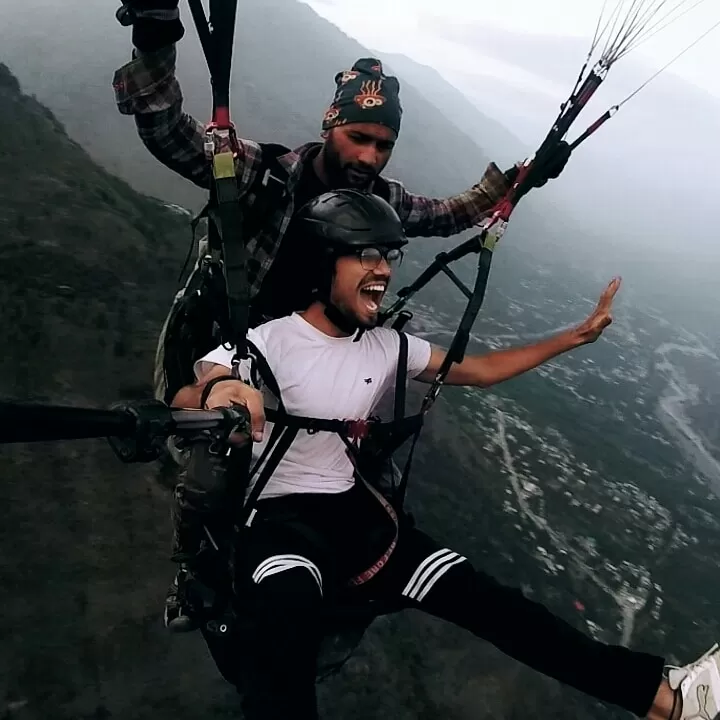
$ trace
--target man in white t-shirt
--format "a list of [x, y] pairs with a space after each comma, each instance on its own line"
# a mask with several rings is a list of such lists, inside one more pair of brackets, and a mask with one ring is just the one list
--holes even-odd
[[[281, 390], [285, 410], [291, 415], [332, 419], [367, 419], [394, 383], [399, 351], [399, 334], [393, 330], [381, 327], [366, 332], [356, 341], [353, 335], [328, 335], [307, 318], [307, 313], [294, 313], [289, 316], [268, 322], [249, 332], [248, 339], [267, 360]], [[354, 468], [348, 456], [346, 446], [336, 434], [324, 432], [312, 434], [301, 432], [284, 454], [262, 494], [261, 498], [278, 497], [295, 493], [341, 493], [354, 486]], [[409, 378], [427, 377], [432, 353], [431, 345], [426, 341], [408, 334], [407, 374]], [[200, 381], [231, 368], [234, 351], [221, 346], [197, 362], [194, 370]], [[256, 460], [264, 453], [273, 428], [273, 423], [264, 423], [262, 440], [254, 444], [253, 452]], [[263, 403], [271, 407], [276, 406], [276, 397], [264, 387]], [[220, 393], [232, 392], [233, 388], [219, 386], [209, 397], [214, 406]], [[248, 362], [240, 364], [240, 372], [247, 380], [251, 376]], [[323, 325], [330, 322], [322, 313]]]
[[[350, 598], [387, 607], [420, 609], [461, 626], [534, 669], [604, 701], [656, 720], [686, 719], [699, 713], [696, 686], [701, 681], [708, 686], [708, 708], [716, 710], [720, 689], [717, 651], [664, 679], [664, 658], [593, 640], [511, 588], [474, 569], [467, 559], [421, 532], [377, 490], [359, 478], [346, 442], [336, 432], [299, 430], [271, 470], [273, 452], [265, 452], [276, 428], [264, 416], [281, 403], [288, 416], [320, 419], [366, 421], [396, 380], [401, 341], [397, 331], [375, 326], [379, 307], [405, 240], [398, 216], [386, 202], [368, 193], [347, 190], [328, 193], [310, 202], [299, 214], [309, 244], [314, 241], [322, 253], [318, 261], [316, 300], [303, 312], [266, 323], [249, 332], [252, 353], [232, 371], [234, 351], [219, 347], [196, 363], [197, 383], [179, 390], [172, 405], [189, 408], [246, 405], [252, 420], [254, 481], [269, 475], [238, 542], [233, 578], [240, 611], [253, 618], [244, 649], [248, 655], [243, 706], [247, 720], [308, 720], [318, 718], [315, 692], [316, 664], [328, 609]], [[620, 281], [611, 281], [592, 314], [575, 327], [532, 345], [468, 357], [450, 368], [447, 384], [486, 387], [519, 375], [567, 351], [595, 341], [611, 321], [610, 309]], [[407, 377], [432, 383], [446, 352], [407, 334]]]

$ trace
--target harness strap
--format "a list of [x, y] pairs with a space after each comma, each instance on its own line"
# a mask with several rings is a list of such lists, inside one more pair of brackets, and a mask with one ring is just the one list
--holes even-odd
[[[247, 339], [248, 348], [253, 359], [257, 365], [260, 378], [275, 396], [278, 402], [278, 408], [277, 413], [281, 416], [286, 415], [284, 406], [277, 381], [264, 356], [253, 342]], [[275, 423], [270, 437], [265, 449], [249, 474], [250, 481], [259, 469], [267, 459], [279, 441], [285, 428], [281, 423]], [[260, 482], [261, 478], [259, 478], [246, 504], [252, 511], [251, 498], [256, 497], [254, 492]], [[258, 493], [257, 498], [271, 476], [262, 477], [262, 484]], [[238, 365], [236, 364], [233, 369], [234, 374], [238, 374]], [[281, 455], [275, 463], [275, 468], [280, 461]], [[250, 371], [252, 376], [255, 368], [251, 367]]]
[[[398, 443], [391, 452], [393, 452], [412, 434], [413, 439], [411, 447], [402, 472], [400, 482], [395, 492], [395, 502], [398, 507], [403, 507], [413, 459], [416, 446], [421, 433], [425, 414], [421, 413], [412, 418], [415, 422], [415, 426], [410, 434], [401, 437]], [[400, 353], [403, 363], [399, 361], [396, 382], [396, 417], [398, 411], [399, 393], [401, 393], [402, 406], [401, 413], [405, 414], [405, 399], [407, 380], [407, 364], [408, 344], [407, 337], [404, 332], [398, 331], [401, 339]]]
[[[360, 467], [359, 442], [368, 436], [370, 430], [377, 434], [382, 446], [382, 460], [388, 459], [397, 448], [413, 435], [417, 439], [423, 424], [423, 414], [404, 417], [406, 392], [408, 341], [406, 335], [400, 332], [393, 421], [384, 423], [373, 420], [349, 420], [314, 418], [289, 414], [284, 405], [278, 383], [266, 359], [253, 342], [248, 340], [247, 345], [251, 362], [255, 364], [258, 376], [278, 401], [277, 409], [265, 408], [266, 420], [273, 423], [273, 430], [266, 446], [250, 473], [250, 480], [259, 472], [243, 508], [242, 525], [248, 522], [263, 491], [280, 462], [301, 430], [311, 433], [328, 432], [337, 434], [346, 446], [349, 458], [355, 470], [356, 477], [365, 484], [386, 510], [396, 527], [395, 536], [388, 549], [373, 566], [353, 580], [353, 584], [361, 584], [367, 581], [385, 565], [396, 545], [399, 528], [397, 513], [393, 505], [366, 480]], [[404, 480], [409, 472], [409, 464], [405, 464]], [[237, 375], [238, 367], [237, 363], [232, 371]]]
[[[216, 133], [214, 142], [225, 143], [225, 147], [214, 149], [212, 162], [213, 178], [209, 201], [191, 222], [193, 245], [198, 224], [203, 217], [208, 219], [208, 242], [211, 249], [222, 252], [222, 266], [226, 304], [215, 313], [224, 343], [235, 346], [237, 359], [245, 357], [247, 349], [246, 336], [250, 321], [250, 291], [248, 267], [251, 262], [245, 240], [254, 238], [267, 221], [268, 215], [287, 191], [288, 172], [278, 158], [290, 151], [285, 146], [274, 144], [262, 144], [262, 162], [257, 171], [255, 181], [245, 194], [252, 193], [255, 198], [250, 212], [244, 217], [234, 163], [235, 139], [231, 132], [227, 137]], [[192, 250], [192, 245], [181, 272], [181, 278], [187, 267]]]
[[395, 492], [396, 503], [400, 508], [404, 505], [411, 468], [417, 443], [421, 433], [421, 427], [419, 427], [413, 437], [412, 445], [411, 445], [396, 493]]
[[223, 375], [212, 379], [204, 386], [200, 400], [200, 409], [206, 409], [206, 404], [210, 393], [216, 384], [226, 381], [236, 381], [239, 379], [234, 375]]
[[379, 502], [390, 518], [394, 525], [394, 535], [386, 550], [377, 561], [364, 571], [349, 580], [348, 584], [352, 586], [359, 586], [369, 581], [385, 566], [395, 549], [399, 536], [399, 522], [397, 513], [391, 503], [366, 480], [359, 466], [357, 454], [357, 446], [344, 436], [340, 435], [347, 448], [347, 454], [354, 467], [356, 479], [362, 482], [370, 492]]
[[268, 388], [278, 401], [278, 408], [277, 412], [284, 415], [286, 412], [279, 385], [266, 359], [254, 343], [248, 339], [247, 345], [251, 359], [256, 364], [259, 378]]
[[[268, 455], [266, 464], [255, 482], [244, 506], [241, 518], [241, 526], [246, 525], [250, 519], [261, 494], [283, 457], [287, 452], [295, 439], [299, 431], [297, 428], [285, 427], [279, 433], [276, 441], [272, 447], [272, 453], [264, 453], [256, 465], [255, 470], [260, 466], [260, 461]], [[268, 447], [272, 446], [270, 441]]]
[[231, 151], [215, 155], [214, 162], [216, 182], [215, 190], [223, 251], [229, 322], [237, 358], [244, 358], [247, 353], [246, 338], [248, 329], [249, 307], [249, 290], [247, 272], [248, 251], [243, 240], [240, 198], [234, 166], [234, 161]]
[[329, 419], [292, 415], [269, 408], [265, 408], [265, 415], [267, 420], [275, 424], [279, 424], [299, 430], [306, 430], [310, 435], [319, 432], [328, 432], [349, 436], [356, 439], [363, 439], [368, 434], [372, 421], [360, 420], [351, 420]]
[[377, 561], [368, 568], [351, 579], [348, 584], [352, 586], [358, 586], [367, 582], [371, 579], [386, 565], [397, 545], [399, 534], [399, 522], [397, 514], [395, 510], [385, 497], [374, 488], [362, 476], [358, 474], [359, 479], [364, 483], [367, 488], [376, 498], [388, 514], [394, 524], [395, 529], [394, 536], [386, 550]]
[[399, 349], [395, 383], [394, 408], [394, 421], [399, 422], [405, 417], [406, 403], [407, 370], [408, 354], [408, 341], [407, 336], [404, 332], [398, 331], [399, 343]]
[[282, 197], [286, 194], [289, 175], [286, 167], [278, 161], [280, 157], [292, 151], [288, 148], [282, 145], [271, 143], [263, 143], [261, 147], [261, 165], [257, 172], [256, 180], [251, 190], [255, 196], [251, 212], [246, 222], [245, 233], [248, 238], [254, 237], [265, 224], [269, 213], [273, 211]]
[[373, 436], [378, 444], [382, 445], [383, 449], [382, 454], [383, 458], [388, 458], [403, 445], [405, 441], [422, 430], [424, 422], [424, 414], [418, 413], [413, 415], [405, 417], [398, 421], [385, 422], [369, 421], [369, 425]]

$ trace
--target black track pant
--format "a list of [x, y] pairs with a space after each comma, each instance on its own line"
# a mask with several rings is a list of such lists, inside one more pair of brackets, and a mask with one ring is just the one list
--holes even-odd
[[[248, 720], [310, 720], [318, 717], [315, 689], [316, 663], [325, 611], [349, 576], [367, 567], [387, 543], [389, 530], [383, 511], [365, 488], [357, 488], [337, 496], [296, 496], [263, 502], [242, 543], [244, 551], [236, 568], [236, 585], [253, 617], [252, 629], [245, 648], [248, 653], [248, 675], [244, 710]], [[595, 641], [523, 595], [519, 590], [500, 585], [493, 578], [477, 570], [461, 555], [439, 544], [413, 527], [402, 528], [396, 549], [385, 567], [368, 583], [352, 590], [359, 598], [381, 600], [395, 599], [467, 629], [525, 665], [590, 695], [642, 716], [648, 712], [663, 675], [663, 658]], [[369, 540], [369, 528], [384, 528]]]

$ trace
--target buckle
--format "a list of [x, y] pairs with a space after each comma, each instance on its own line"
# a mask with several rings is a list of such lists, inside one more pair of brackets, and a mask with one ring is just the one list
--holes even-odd
[[350, 440], [355, 443], [360, 440], [367, 438], [370, 428], [370, 423], [366, 420], [348, 420], [346, 423], [346, 432]]
[[229, 125], [219, 125], [216, 121], [212, 121], [207, 124], [205, 128], [204, 151], [207, 157], [211, 158], [215, 155], [228, 151], [232, 152], [234, 158], [238, 157], [240, 149], [234, 125], [230, 122]]

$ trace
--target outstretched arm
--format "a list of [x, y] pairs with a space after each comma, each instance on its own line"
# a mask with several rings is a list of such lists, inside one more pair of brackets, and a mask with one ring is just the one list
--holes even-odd
[[[616, 278], [611, 281], [602, 294], [594, 311], [585, 321], [573, 328], [554, 336], [530, 345], [495, 351], [479, 356], [466, 356], [461, 363], [452, 365], [446, 380], [446, 384], [482, 387], [488, 387], [512, 378], [537, 367], [565, 352], [595, 341], [612, 321], [611, 312], [613, 299], [620, 286], [620, 279]], [[428, 366], [416, 379], [422, 382], [432, 382], [446, 356], [446, 351], [438, 348], [433, 348]]]
[[408, 237], [448, 237], [469, 229], [481, 221], [510, 188], [506, 177], [494, 163], [489, 163], [481, 181], [463, 193], [441, 199], [412, 194], [406, 190], [402, 184], [396, 181], [388, 181], [390, 185], [390, 202], [395, 208], [402, 221]]
[[[477, 225], [488, 216], [499, 201], [504, 198], [517, 177], [520, 167], [520, 163], [502, 173], [497, 165], [491, 162], [487, 167], [481, 181], [464, 192], [442, 199], [432, 198], [407, 192], [402, 184], [396, 181], [388, 181], [390, 186], [390, 201], [400, 216], [408, 237], [448, 237], [469, 229]], [[531, 187], [542, 187], [548, 180], [559, 177], [569, 159], [571, 152], [569, 145], [563, 140], [551, 156], [535, 172]]]

